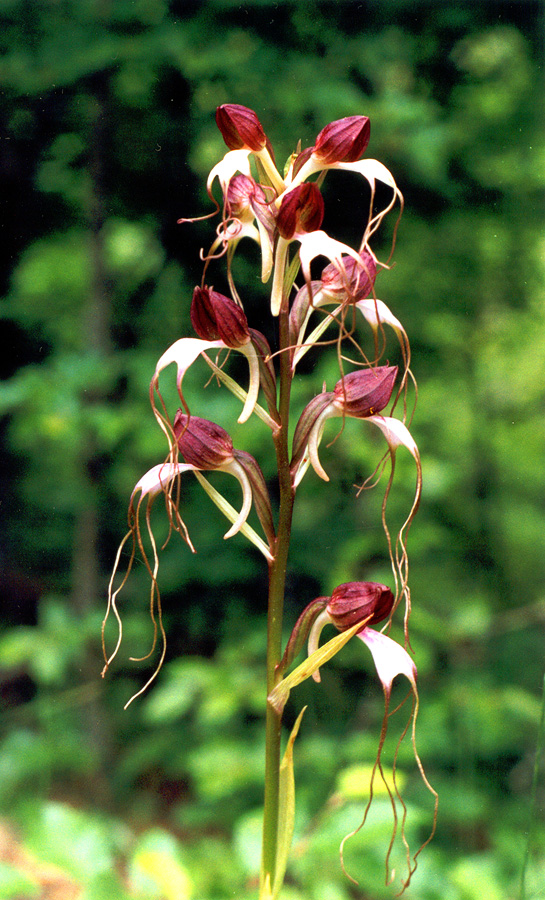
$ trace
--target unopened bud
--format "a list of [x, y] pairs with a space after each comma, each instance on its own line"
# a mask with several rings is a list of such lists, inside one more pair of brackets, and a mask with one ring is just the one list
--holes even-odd
[[174, 419], [173, 428], [178, 448], [186, 463], [203, 470], [213, 470], [218, 468], [234, 459], [233, 444], [229, 435], [221, 426], [202, 418], [185, 415], [180, 408]]
[[334, 391], [334, 402], [342, 411], [346, 415], [358, 418], [363, 418], [371, 416], [381, 411], [388, 403], [391, 397], [398, 370], [397, 366], [383, 366], [375, 368], [360, 369], [344, 376], [336, 385]]
[[255, 112], [247, 107], [236, 104], [225, 104], [218, 107], [216, 113], [216, 122], [226, 144], [230, 150], [247, 149], [255, 152], [263, 149], [267, 144], [267, 140], [260, 122]]
[[342, 162], [353, 162], [360, 159], [368, 144], [370, 136], [370, 119], [365, 116], [352, 116], [340, 119], [330, 123], [318, 134], [313, 151], [313, 156], [318, 160], [326, 165], [331, 165]]
[[364, 250], [360, 255], [361, 261], [360, 265], [353, 257], [347, 256], [342, 257], [343, 269], [331, 263], [324, 268], [321, 275], [322, 291], [336, 300], [340, 301], [347, 297], [354, 303], [366, 298], [371, 291], [376, 277], [376, 261], [368, 251]]
[[316, 184], [311, 182], [302, 184], [286, 194], [281, 203], [277, 216], [276, 223], [278, 231], [283, 238], [290, 241], [295, 235], [318, 230], [321, 226], [324, 214], [324, 203], [323, 198]]
[[366, 627], [379, 623], [388, 617], [393, 607], [395, 600], [391, 590], [386, 585], [370, 582], [353, 582], [339, 585], [332, 593], [326, 608], [332, 622], [339, 631], [344, 631], [361, 621], [368, 619]]
[[197, 286], [194, 290], [190, 313], [191, 322], [198, 336], [205, 340], [222, 340], [229, 348], [238, 348], [248, 343], [250, 339], [250, 334], [246, 315], [240, 306], [228, 297], [207, 287], [201, 288]]

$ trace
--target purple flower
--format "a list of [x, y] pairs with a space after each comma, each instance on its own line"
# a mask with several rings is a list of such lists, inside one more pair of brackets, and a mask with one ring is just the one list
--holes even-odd
[[318, 135], [312, 152], [314, 157], [326, 165], [344, 162], [354, 162], [360, 159], [369, 142], [370, 134], [370, 119], [365, 116], [350, 116], [332, 122], [325, 126]]
[[290, 240], [300, 234], [304, 234], [318, 230], [322, 223], [324, 212], [324, 201], [318, 187], [313, 182], [300, 185], [284, 195], [279, 208], [276, 220], [277, 230], [283, 239]]
[[255, 152], [263, 149], [267, 144], [267, 139], [256, 113], [247, 107], [237, 104], [223, 104], [216, 109], [216, 123], [229, 150], [247, 149]]
[[179, 408], [174, 419], [173, 429], [178, 449], [184, 458], [185, 462], [201, 470], [214, 470], [233, 461], [234, 457], [233, 443], [229, 434], [220, 426], [208, 420], [199, 417], [186, 415]]
[[348, 256], [342, 259], [344, 270], [330, 263], [323, 270], [321, 274], [321, 292], [324, 298], [328, 297], [329, 301], [341, 302], [348, 298], [351, 302], [355, 303], [367, 297], [373, 287], [376, 278], [377, 268], [375, 259], [367, 250], [363, 250], [360, 254], [361, 263]]
[[326, 609], [332, 623], [339, 631], [343, 631], [352, 626], [359, 621], [366, 620], [367, 625], [377, 624], [387, 618], [392, 610], [395, 600], [394, 596], [389, 588], [383, 584], [371, 582], [350, 582], [339, 585], [333, 592], [327, 604]]
[[342, 414], [357, 418], [364, 418], [374, 415], [384, 409], [390, 401], [398, 371], [398, 366], [382, 366], [374, 368], [359, 369], [344, 376], [335, 384], [333, 404], [337, 406]]
[[246, 316], [242, 308], [230, 298], [206, 286], [202, 288], [197, 286], [194, 290], [190, 314], [192, 324], [198, 336], [203, 339], [210, 341], [221, 340], [227, 347], [236, 349], [242, 347], [250, 341], [250, 333]]

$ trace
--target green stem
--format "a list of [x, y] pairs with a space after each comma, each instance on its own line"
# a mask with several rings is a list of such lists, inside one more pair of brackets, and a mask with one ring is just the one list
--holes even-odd
[[[288, 432], [291, 377], [289, 346], [289, 320], [288, 293], [284, 292], [279, 317], [280, 385], [279, 408], [281, 427], [274, 437], [279, 479], [279, 516], [274, 558], [269, 567], [269, 587], [267, 653], [267, 695], [271, 692], [278, 679], [276, 668], [282, 657], [282, 624], [287, 564], [291, 530], [294, 496], [289, 464]], [[264, 804], [262, 877], [269, 875], [271, 887], [274, 881], [277, 847], [281, 729], [282, 714], [277, 712], [267, 703], [266, 719], [265, 799]]]

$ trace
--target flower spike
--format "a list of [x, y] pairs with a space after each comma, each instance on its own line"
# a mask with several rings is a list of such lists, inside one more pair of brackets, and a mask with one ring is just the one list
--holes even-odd
[[[369, 799], [356, 834], [365, 822], [379, 779], [392, 807], [393, 832], [386, 854], [387, 884], [393, 879], [391, 857], [396, 836], [405, 846], [407, 870], [403, 891], [416, 869], [416, 859], [435, 831], [437, 795], [427, 780], [415, 744], [415, 724], [418, 711], [417, 673], [408, 628], [411, 605], [407, 535], [420, 501], [423, 474], [418, 448], [410, 432], [409, 380], [418, 391], [410, 366], [410, 344], [403, 325], [376, 294], [377, 271], [389, 268], [400, 217], [395, 222], [388, 261], [380, 261], [370, 242], [386, 215], [396, 206], [403, 210], [403, 197], [390, 171], [376, 159], [363, 159], [370, 139], [370, 120], [364, 115], [349, 115], [324, 125], [312, 146], [302, 150], [299, 141], [280, 174], [269, 141], [255, 110], [227, 102], [216, 109], [216, 122], [228, 150], [207, 176], [206, 188], [218, 221], [207, 252], [201, 249], [202, 276], [192, 295], [190, 317], [196, 337], [179, 337], [160, 355], [149, 387], [153, 413], [168, 441], [168, 457], [141, 476], [130, 496], [128, 530], [117, 551], [103, 627], [104, 672], [119, 651], [123, 629], [117, 603], [138, 551], [150, 578], [149, 606], [154, 639], [145, 660], [156, 653], [160, 660], [148, 681], [129, 701], [140, 695], [156, 677], [167, 652], [158, 579], [159, 554], [152, 524], [152, 509], [159, 497], [165, 504], [169, 540], [175, 530], [195, 553], [180, 507], [182, 475], [191, 474], [230, 524], [225, 539], [241, 532], [268, 561], [269, 581], [266, 666], [265, 789], [259, 900], [280, 900], [295, 823], [294, 746], [304, 710], [295, 719], [282, 761], [280, 751], [283, 711], [291, 691], [308, 678], [320, 682], [320, 670], [355, 636], [369, 649], [384, 696], [384, 715], [370, 781]], [[282, 656], [281, 637], [295, 494], [310, 465], [324, 482], [330, 479], [318, 456], [328, 419], [340, 419], [339, 438], [348, 418], [365, 419], [379, 431], [386, 442], [375, 469], [357, 489], [357, 495], [386, 479], [380, 515], [393, 576], [393, 586], [367, 581], [341, 583], [327, 596], [316, 597], [299, 615]], [[240, 424], [257, 414], [249, 439], [258, 444], [264, 423], [274, 446], [274, 479], [277, 510], [273, 509], [268, 482], [256, 459], [248, 451], [236, 448], [226, 428], [190, 410], [182, 389], [185, 373], [202, 356], [214, 380], [226, 387], [241, 402]], [[321, 188], [328, 170], [350, 171], [366, 180], [363, 233], [353, 248], [323, 230], [324, 204]], [[431, 835], [416, 854], [411, 854], [406, 834], [407, 807], [401, 797], [396, 767], [401, 743], [409, 732], [420, 776], [436, 800]], [[240, 240], [249, 238], [259, 247], [262, 283], [270, 282], [270, 321], [257, 331], [249, 320], [250, 311], [260, 318], [259, 293], [248, 301], [237, 287], [235, 257]], [[316, 385], [294, 428], [293, 411], [300, 395], [293, 380], [298, 364], [309, 350], [320, 351], [333, 344], [340, 374], [332, 391]], [[412, 505], [403, 523], [390, 533], [390, 511], [387, 507], [400, 446], [410, 451], [416, 466], [416, 484]], [[382, 760], [390, 720], [408, 699], [411, 711], [395, 749], [389, 776]], [[160, 389], [162, 371], [172, 364], [176, 366], [176, 386], [181, 406], [172, 417]], [[237, 478], [242, 494], [236, 507], [215, 487], [218, 472]], [[233, 351], [245, 355], [249, 370], [247, 390], [236, 381], [227, 365]], [[108, 615], [115, 616], [118, 632], [113, 654], [106, 654], [104, 632]], [[394, 681], [402, 674], [411, 687], [400, 704], [390, 711]], [[404, 600], [403, 646], [393, 639], [394, 614]], [[214, 289], [210, 273], [218, 263], [224, 264], [225, 295]], [[333, 624], [338, 634], [320, 644], [323, 628]], [[117, 575], [127, 548], [131, 551], [125, 572]], [[393, 343], [398, 366], [389, 362], [389, 342]], [[349, 834], [340, 845], [341, 866], [346, 875], [342, 851]], [[296, 659], [307, 647], [303, 663]], [[260, 388], [265, 404], [258, 403]], [[293, 433], [290, 460], [289, 436]]]

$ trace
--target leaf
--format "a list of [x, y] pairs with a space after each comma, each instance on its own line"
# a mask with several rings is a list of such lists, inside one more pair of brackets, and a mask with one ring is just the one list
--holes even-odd
[[[199, 470], [195, 470], [195, 476], [205, 491], [215, 504], [230, 522], [236, 522], [239, 516], [239, 514], [225, 498], [216, 490]], [[244, 522], [238, 530], [252, 543], [259, 549], [268, 561], [272, 560], [271, 552], [263, 540], [247, 522]], [[228, 537], [232, 529], [223, 536]]]
[[270, 881], [270, 875], [268, 872], [260, 889], [259, 900], [273, 900], [273, 896], [271, 892]]
[[365, 622], [358, 622], [348, 630], [336, 636], [313, 653], [275, 687], [268, 697], [268, 701], [279, 714], [283, 711], [291, 690], [308, 678], [330, 659], [360, 630], [364, 627]]
[[282, 887], [293, 836], [295, 809], [295, 790], [293, 764], [293, 748], [306, 707], [303, 707], [292, 729], [280, 767], [279, 796], [279, 808], [277, 842], [276, 864], [272, 895], [273, 900], [277, 897]]
[[283, 657], [277, 667], [279, 674], [283, 674], [291, 665], [303, 648], [309, 637], [309, 634], [316, 620], [326, 607], [329, 598], [325, 597], [319, 597], [309, 603], [305, 608], [297, 620], [288, 641]]

